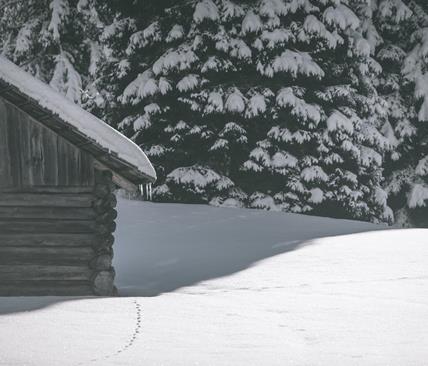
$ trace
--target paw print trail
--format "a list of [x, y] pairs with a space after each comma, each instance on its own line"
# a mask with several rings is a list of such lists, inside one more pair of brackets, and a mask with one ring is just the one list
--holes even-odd
[[[140, 334], [142, 317], [141, 305], [139, 304], [137, 300], [133, 300], [132, 302], [134, 306], [135, 310], [135, 323], [133, 332], [127, 343], [122, 347], [113, 353], [104, 356], [91, 359], [89, 362], [92, 363], [99, 361], [104, 360], [110, 359], [121, 354], [133, 346], [139, 334]], [[75, 366], [85, 366], [88, 362], [81, 362]]]

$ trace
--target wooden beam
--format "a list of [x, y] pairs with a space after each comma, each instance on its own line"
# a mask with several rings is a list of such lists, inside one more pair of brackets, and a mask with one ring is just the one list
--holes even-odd
[[68, 234], [62, 233], [23, 233], [7, 234], [0, 232], [0, 246], [3, 247], [7, 246], [20, 247], [20, 246], [27, 247], [31, 246], [38, 247], [53, 247], [60, 246], [65, 248], [72, 247], [84, 247], [95, 246], [98, 244], [98, 240], [95, 234], [69, 233]]
[[2, 193], [0, 196], [0, 206], [21, 206], [66, 207], [91, 207], [94, 197], [92, 194], [87, 194], [83, 193], [77, 194], [68, 193], [64, 194], [59, 194], [51, 195], [53, 194], [35, 193]]
[[[11, 220], [2, 219], [0, 222], [0, 233], [4, 234], [34, 233], [94, 233], [98, 228], [94, 220], [63, 220], [41, 219], [40, 220], [34, 219], [9, 219]], [[105, 230], [110, 230], [110, 228], [102, 227]]]
[[32, 246], [28, 247], [7, 247], [0, 246], [0, 265], [51, 265], [69, 266], [76, 265], [88, 265], [95, 256], [94, 250], [90, 247], [61, 247], [63, 246], [41, 248]]
[[0, 277], [1, 281], [10, 281], [17, 280], [15, 281], [30, 280], [55, 280], [59, 279], [68, 280], [90, 280], [93, 271], [87, 266], [62, 266], [54, 265], [50, 266], [38, 265], [0, 265]]
[[94, 220], [97, 218], [96, 212], [91, 208], [69, 207], [10, 207], [0, 206], [0, 220], [5, 219], [34, 219], [38, 220], [42, 219], [63, 220]]
[[130, 192], [134, 193], [139, 191], [138, 186], [128, 180], [121, 175], [109, 168], [98, 160], [95, 160], [94, 164], [95, 168], [99, 169], [100, 170], [107, 170], [111, 172], [112, 173], [112, 177], [113, 183], [114, 183], [118, 186]]
[[0, 296], [21, 296], [25, 294], [29, 296], [44, 296], [48, 295], [63, 296], [82, 296], [87, 295], [89, 296], [94, 295], [92, 288], [89, 281], [59, 280], [45, 280], [37, 281], [33, 280], [21, 281], [13, 280], [15, 281], [0, 281]]

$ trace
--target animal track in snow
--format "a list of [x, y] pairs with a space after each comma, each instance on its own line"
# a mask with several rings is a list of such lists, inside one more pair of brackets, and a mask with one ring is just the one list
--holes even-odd
[[[99, 357], [89, 360], [91, 363], [111, 358], [119, 355], [129, 349], [135, 342], [140, 332], [142, 316], [141, 307], [137, 300], [133, 300], [133, 304], [135, 308], [135, 312], [136, 316], [134, 330], [130, 338], [126, 344], [115, 352], [105, 356]], [[76, 366], [83, 366], [87, 364], [87, 362], [81, 362]]]

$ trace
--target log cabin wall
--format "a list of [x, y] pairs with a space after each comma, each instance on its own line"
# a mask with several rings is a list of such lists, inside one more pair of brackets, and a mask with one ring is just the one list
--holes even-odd
[[112, 193], [113, 187], [111, 172], [96, 169], [94, 157], [66, 140], [40, 123], [18, 108], [0, 97], [0, 295], [112, 295], [114, 291], [113, 283], [112, 252], [116, 200]]

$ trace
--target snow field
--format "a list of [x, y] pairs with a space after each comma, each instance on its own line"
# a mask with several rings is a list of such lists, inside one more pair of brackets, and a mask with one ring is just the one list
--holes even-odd
[[359, 222], [244, 209], [227, 209], [196, 205], [156, 204], [120, 200], [115, 262], [119, 290], [123, 298], [0, 298], [0, 365], [141, 365], [154, 366], [223, 365], [370, 366], [421, 366], [427, 358], [428, 282], [428, 246], [426, 229], [389, 230], [385, 227]]

